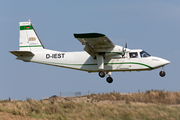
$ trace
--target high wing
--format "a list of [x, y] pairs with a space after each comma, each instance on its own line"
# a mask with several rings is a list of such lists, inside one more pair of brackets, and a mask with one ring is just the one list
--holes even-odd
[[109, 40], [110, 39], [103, 34], [99, 33], [84, 33], [82, 34], [74, 34], [74, 37], [78, 39], [82, 44], [82, 45], [86, 45], [85, 46], [84, 50], [93, 57], [98, 53], [104, 52], [108, 50], [112, 49], [116, 46]]

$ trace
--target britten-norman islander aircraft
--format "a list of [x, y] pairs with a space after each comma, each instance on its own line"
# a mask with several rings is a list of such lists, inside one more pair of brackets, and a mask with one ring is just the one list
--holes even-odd
[[157, 57], [152, 56], [143, 50], [139, 49], [132, 50], [127, 48], [127, 44], [123, 47], [113, 44], [108, 37], [103, 34], [99, 33], [92, 33], [74, 34], [74, 37], [78, 39], [85, 47], [84, 48], [85, 52], [63, 52], [45, 49], [39, 38], [36, 33], [30, 21], [26, 22], [20, 22], [19, 25], [20, 34], [19, 39], [19, 50], [15, 51], [9, 51], [16, 56], [18, 60], [22, 60], [25, 62], [32, 62], [50, 65], [67, 68], [84, 71], [90, 72], [98, 72], [100, 77], [103, 78], [107, 74], [108, 76], [105, 81], [112, 84], [113, 80], [111, 76], [111, 72], [120, 71], [141, 71], [157, 69], [157, 68], [162, 67], [162, 71], [159, 73], [161, 77], [165, 77], [165, 72], [163, 68], [166, 65], [170, 63], [170, 61]]

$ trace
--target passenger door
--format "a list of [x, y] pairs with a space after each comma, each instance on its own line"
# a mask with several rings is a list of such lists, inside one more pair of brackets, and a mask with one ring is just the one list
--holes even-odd
[[129, 52], [129, 62], [128, 60], [129, 69], [136, 70], [141, 69], [142, 65], [141, 67], [140, 58], [139, 52]]

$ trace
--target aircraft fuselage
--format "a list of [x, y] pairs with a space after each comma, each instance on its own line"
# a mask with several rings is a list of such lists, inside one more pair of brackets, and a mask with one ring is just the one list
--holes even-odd
[[[43, 51], [35, 54], [35, 55], [31, 57], [27, 56], [19, 57], [17, 59], [23, 60], [27, 62], [32, 62], [50, 65], [61, 67], [85, 71], [90, 72], [97, 72], [99, 71], [98, 68], [97, 60], [89, 55], [87, 52], [63, 52], [50, 50], [44, 49]], [[116, 71], [135, 71], [150, 70], [158, 68], [163, 66], [169, 63], [170, 62], [166, 60], [158, 57], [148, 56], [150, 57], [145, 57], [141, 58], [139, 54], [140, 51], [143, 51], [141, 50], [133, 50], [126, 53], [125, 58], [116, 58], [112, 59], [111, 57], [105, 57], [104, 60], [104, 70], [105, 72]], [[131, 53], [132, 52], [137, 52], [138, 54], [138, 58], [130, 58], [129, 53]]]

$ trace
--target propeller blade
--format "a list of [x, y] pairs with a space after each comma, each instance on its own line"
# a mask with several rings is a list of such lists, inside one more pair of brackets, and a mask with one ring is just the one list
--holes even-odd
[[127, 43], [126, 41], [125, 48], [127, 48]]

